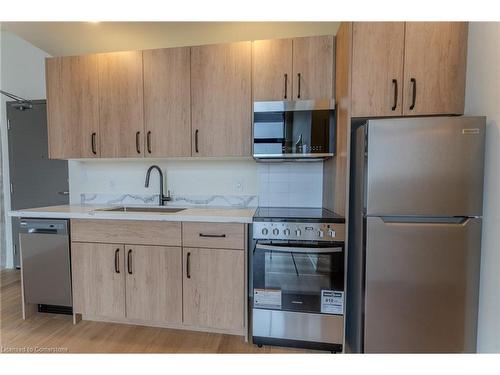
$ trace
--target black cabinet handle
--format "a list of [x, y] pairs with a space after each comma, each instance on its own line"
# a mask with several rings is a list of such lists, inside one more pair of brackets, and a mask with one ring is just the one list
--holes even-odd
[[191, 277], [190, 272], [190, 259], [191, 253], [189, 252], [187, 253], [186, 266], [186, 277], [189, 279]]
[[139, 155], [141, 153], [140, 146], [140, 131], [137, 131], [136, 134], [136, 150]]
[[411, 110], [413, 110], [415, 106], [416, 100], [416, 80], [415, 78], [411, 78], [412, 88], [412, 103], [410, 107], [408, 108]]
[[287, 89], [288, 75], [286, 72], [284, 75], [284, 99], [287, 99]]
[[97, 155], [96, 144], [96, 132], [93, 132], [91, 135], [91, 149], [93, 154], [96, 155]]
[[299, 73], [297, 74], [298, 80], [298, 93], [297, 98], [300, 98], [301, 96], [301, 73]]
[[392, 111], [395, 111], [397, 107], [398, 95], [398, 83], [396, 79], [393, 79], [392, 82], [394, 86], [394, 102], [392, 107]]
[[129, 274], [132, 274], [132, 249], [129, 249], [128, 253], [127, 254], [127, 270]]
[[226, 236], [226, 234], [207, 234], [199, 233], [199, 237], [217, 238], [225, 238]]
[[119, 255], [120, 249], [118, 249], [120, 248], [116, 249], [115, 254], [115, 260], [114, 258], [115, 264], [115, 271], [116, 273], [120, 273], [119, 264]]
[[200, 130], [196, 129], [195, 134], [195, 152], [197, 153], [199, 152], [198, 145], [198, 137], [199, 131]]
[[151, 148], [151, 131], [148, 131], [147, 134], [147, 149], [149, 154], [151, 154], [152, 153]]

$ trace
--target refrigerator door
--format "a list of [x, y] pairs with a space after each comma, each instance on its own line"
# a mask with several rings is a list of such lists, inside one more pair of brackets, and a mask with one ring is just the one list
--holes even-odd
[[390, 218], [368, 217], [366, 227], [366, 260], [364, 343], [364, 351], [370, 353], [391, 353], [474, 352], [476, 347], [476, 335], [480, 258], [481, 226], [481, 218], [462, 219], [464, 222], [430, 222], [423, 220], [412, 222], [404, 219]]
[[482, 204], [485, 122], [485, 117], [430, 117], [426, 118], [384, 119], [368, 121], [368, 143], [366, 201], [366, 215], [371, 216], [400, 215], [419, 216], [482, 216]]

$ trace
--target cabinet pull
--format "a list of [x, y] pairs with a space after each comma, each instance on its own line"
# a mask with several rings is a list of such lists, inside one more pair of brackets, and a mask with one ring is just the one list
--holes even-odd
[[413, 110], [415, 106], [416, 100], [416, 80], [415, 78], [411, 78], [412, 88], [412, 103], [410, 107], [408, 108], [411, 110]]
[[151, 148], [151, 131], [148, 131], [147, 134], [147, 149], [149, 154], [151, 154], [152, 153]]
[[225, 238], [226, 236], [226, 234], [207, 234], [199, 233], [199, 237], [217, 238]]
[[287, 99], [287, 88], [288, 76], [286, 72], [284, 75], [284, 99]]
[[391, 111], [395, 111], [397, 107], [398, 95], [398, 83], [396, 79], [393, 79], [392, 81], [394, 88], [394, 103], [391, 109], [393, 110]]
[[128, 274], [132, 274], [132, 249], [129, 249], [128, 253], [127, 254], [127, 268]]
[[117, 250], [116, 248], [114, 260], [115, 264], [115, 271], [116, 273], [120, 273], [119, 264], [119, 253], [120, 249], [118, 248]]
[[301, 73], [299, 73], [297, 74], [298, 80], [298, 93], [297, 98], [300, 98], [301, 96]]
[[140, 146], [140, 131], [137, 131], [136, 134], [136, 150], [139, 155], [141, 153]]
[[91, 135], [91, 149], [93, 154], [96, 155], [97, 155], [96, 144], [96, 132], [93, 132]]
[[195, 134], [195, 152], [197, 153], [199, 152], [198, 145], [198, 137], [199, 131], [200, 130], [196, 129]]
[[189, 280], [191, 276], [190, 273], [190, 259], [191, 253], [189, 252], [187, 253], [186, 266], [186, 276]]

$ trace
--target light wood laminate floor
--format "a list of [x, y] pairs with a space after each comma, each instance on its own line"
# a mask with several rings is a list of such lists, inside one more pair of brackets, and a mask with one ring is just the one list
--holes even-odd
[[218, 334], [108, 323], [85, 321], [73, 325], [71, 316], [51, 314], [39, 314], [25, 321], [22, 320], [20, 270], [1, 269], [0, 274], [0, 350], [5, 353], [25, 348], [37, 351], [47, 352], [54, 349], [64, 352], [73, 353], [304, 353], [309, 351], [265, 346], [261, 348], [245, 342], [243, 337]]

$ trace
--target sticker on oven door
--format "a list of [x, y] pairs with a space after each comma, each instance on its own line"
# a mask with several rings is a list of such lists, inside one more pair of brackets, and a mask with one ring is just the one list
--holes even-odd
[[280, 289], [260, 289], [254, 288], [254, 307], [271, 308], [277, 308], [281, 309], [282, 294]]
[[344, 307], [344, 292], [335, 291], [331, 290], [321, 290], [321, 313], [342, 315]]

